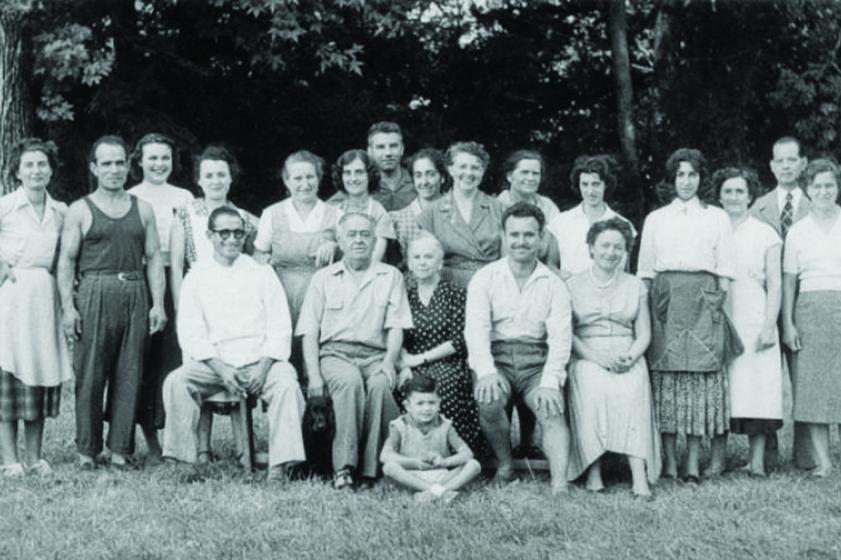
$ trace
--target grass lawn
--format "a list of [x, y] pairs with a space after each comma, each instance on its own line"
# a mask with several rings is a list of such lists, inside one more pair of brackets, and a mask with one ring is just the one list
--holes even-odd
[[[0, 480], [0, 560], [23, 558], [137, 558], [152, 559], [213, 558], [593, 558], [722, 558], [841, 559], [841, 468], [826, 481], [814, 482], [786, 463], [766, 480], [757, 481], [736, 473], [693, 487], [677, 483], [659, 483], [653, 502], [633, 501], [628, 480], [613, 481], [606, 494], [594, 495], [576, 488], [568, 498], [552, 499], [546, 479], [527, 480], [499, 489], [479, 483], [449, 506], [415, 504], [408, 493], [381, 482], [374, 490], [343, 493], [318, 480], [270, 485], [237, 469], [231, 457], [228, 420], [217, 418], [214, 433], [215, 451], [224, 458], [213, 465], [211, 478], [202, 483], [181, 483], [178, 468], [164, 467], [125, 473], [103, 469], [84, 474], [74, 467], [72, 392], [66, 387], [60, 420], [48, 423], [45, 447], [57, 474], [50, 479]], [[746, 460], [745, 437], [734, 437], [729, 444], [730, 464], [735, 465]], [[781, 441], [783, 456], [789, 457], [791, 428], [787, 425]], [[839, 462], [838, 443], [834, 437], [835, 462]], [[257, 429], [264, 430], [261, 417]]]

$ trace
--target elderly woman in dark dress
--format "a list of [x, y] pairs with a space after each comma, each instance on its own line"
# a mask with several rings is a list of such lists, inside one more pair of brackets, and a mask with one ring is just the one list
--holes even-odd
[[701, 438], [705, 436], [712, 438], [712, 459], [706, 475], [715, 475], [722, 472], [730, 412], [728, 380], [725, 369], [729, 362], [743, 351], [741, 342], [729, 318], [728, 288], [735, 275], [735, 243], [729, 218], [722, 209], [711, 205], [715, 193], [708, 182], [706, 160], [699, 150], [682, 148], [674, 152], [666, 162], [667, 179], [658, 192], [666, 205], [648, 215], [644, 222], [638, 264], [638, 275], [649, 287], [652, 325], [652, 340], [648, 355], [658, 424], [660, 428], [665, 458], [663, 477], [676, 479], [678, 472], [676, 444], [678, 434], [686, 434], [688, 451], [684, 480], [693, 483], [700, 482], [699, 457]]
[[458, 433], [474, 451], [478, 451], [481, 441], [476, 404], [472, 396], [472, 379], [466, 363], [466, 350], [463, 336], [466, 298], [465, 290], [441, 279], [443, 252], [440, 242], [433, 236], [424, 232], [409, 245], [408, 264], [416, 282], [410, 283], [407, 289], [414, 327], [406, 332], [401, 360], [403, 368], [400, 381], [405, 382], [413, 373], [423, 374], [436, 380], [441, 401], [441, 413], [453, 422]]

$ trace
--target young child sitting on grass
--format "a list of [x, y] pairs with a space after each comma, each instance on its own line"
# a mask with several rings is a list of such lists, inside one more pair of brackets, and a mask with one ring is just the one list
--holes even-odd
[[389, 434], [380, 456], [384, 474], [398, 483], [417, 491], [415, 500], [429, 502], [439, 498], [447, 504], [457, 496], [457, 491], [476, 477], [481, 471], [480, 465], [474, 458], [470, 448], [457, 433], [450, 421], [439, 414], [440, 401], [434, 379], [421, 375], [415, 375], [404, 387], [406, 413], [390, 423]]

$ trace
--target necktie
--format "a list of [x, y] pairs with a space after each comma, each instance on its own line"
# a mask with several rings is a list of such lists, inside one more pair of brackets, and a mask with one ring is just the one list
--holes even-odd
[[792, 193], [786, 193], [786, 201], [784, 206], [780, 215], [780, 224], [782, 237], [784, 239], [793, 222], [793, 202], [792, 204], [793, 197]]

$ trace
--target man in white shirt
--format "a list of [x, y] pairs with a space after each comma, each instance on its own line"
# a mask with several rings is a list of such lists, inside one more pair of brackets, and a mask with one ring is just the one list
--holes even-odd
[[291, 466], [305, 459], [301, 423], [305, 404], [294, 369], [289, 363], [292, 328], [286, 296], [279, 281], [271, 268], [257, 263], [242, 251], [245, 235], [244, 222], [237, 211], [227, 207], [219, 207], [209, 217], [207, 234], [214, 246], [214, 259], [197, 263], [186, 276], [182, 285], [177, 320], [178, 339], [184, 353], [184, 365], [171, 373], [164, 383], [163, 396], [166, 413], [163, 448], [164, 457], [194, 464], [197, 456], [197, 427], [202, 399], [224, 390], [239, 395], [259, 395], [268, 405], [269, 445], [269, 480], [283, 478]]
[[504, 483], [514, 478], [509, 423], [505, 408], [513, 397], [520, 397], [535, 414], [542, 427], [542, 448], [549, 461], [553, 493], [565, 493], [569, 440], [562, 390], [566, 379], [566, 367], [570, 357], [572, 334], [570, 297], [561, 279], [537, 259], [546, 220], [538, 207], [520, 201], [502, 213], [503, 236], [507, 256], [480, 269], [471, 280], [467, 293], [465, 335], [469, 365], [476, 375], [474, 395], [478, 403], [481, 426], [499, 462], [495, 479]]
[[[772, 226], [784, 241], [790, 227], [809, 213], [811, 203], [799, 185], [800, 177], [807, 164], [807, 159], [803, 154], [801, 143], [795, 137], [782, 137], [773, 144], [770, 166], [777, 181], [776, 187], [755, 201], [751, 208], [751, 214]], [[794, 461], [797, 467], [807, 469], [816, 466], [811, 450], [811, 443], [807, 428], [798, 422], [794, 425], [793, 451]], [[777, 439], [776, 434], [768, 434], [766, 460], [772, 468], [776, 460]], [[792, 368], [792, 354], [786, 346], [781, 346], [790, 375], [796, 375]]]

